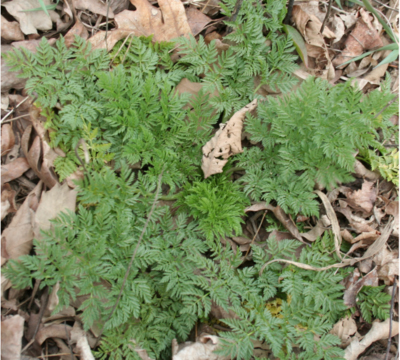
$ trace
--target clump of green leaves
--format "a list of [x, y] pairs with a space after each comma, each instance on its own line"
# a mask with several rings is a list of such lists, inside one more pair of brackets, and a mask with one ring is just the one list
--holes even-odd
[[379, 172], [385, 180], [393, 182], [397, 186], [399, 186], [399, 153], [397, 149], [393, 149], [391, 152], [385, 151], [385, 153], [380, 156], [375, 153], [377, 152], [369, 149], [366, 161], [370, 163], [371, 167], [371, 170], [378, 170]]
[[382, 149], [382, 145], [377, 140], [377, 129], [380, 128], [387, 139], [396, 129], [388, 119], [399, 110], [395, 103], [381, 110], [392, 98], [389, 78], [382, 83], [381, 91], [377, 90], [365, 96], [349, 83], [332, 86], [325, 80], [310, 78], [303, 82], [297, 91], [280, 98], [269, 97], [258, 106], [258, 117], [248, 116], [246, 131], [251, 134], [251, 140], [260, 142], [263, 147], [251, 147], [241, 157], [240, 163], [246, 170], [246, 174], [242, 179], [246, 193], [256, 200], [262, 199], [268, 202], [275, 200], [285, 212], [295, 214], [299, 213], [318, 216], [319, 210], [313, 191], [315, 182], [331, 190], [338, 184], [352, 180], [351, 174], [354, 170], [355, 155], [359, 149]]
[[389, 317], [390, 311], [390, 304], [391, 296], [383, 291], [385, 287], [384, 285], [376, 287], [368, 286], [363, 286], [363, 287], [358, 294], [357, 299], [357, 304], [361, 311], [362, 316], [368, 323], [372, 323], [373, 317], [378, 319], [385, 320]]

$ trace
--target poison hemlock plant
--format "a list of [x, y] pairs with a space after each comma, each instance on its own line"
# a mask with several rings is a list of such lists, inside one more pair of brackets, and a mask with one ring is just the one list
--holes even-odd
[[372, 149], [382, 149], [377, 131], [380, 127], [385, 137], [389, 137], [396, 129], [388, 119], [399, 110], [396, 102], [385, 108], [384, 107], [393, 97], [390, 91], [390, 78], [383, 82], [380, 90], [375, 90], [366, 97], [349, 83], [337, 85], [333, 87], [323, 80], [310, 78], [303, 82], [297, 91], [281, 98], [269, 97], [258, 105], [258, 117], [248, 116], [246, 130], [251, 136], [251, 140], [261, 143], [262, 147], [253, 147], [241, 154], [240, 165], [246, 169], [246, 175], [241, 178], [246, 193], [256, 200], [262, 199], [268, 202], [275, 200], [285, 211], [293, 214], [318, 215], [318, 203], [314, 200], [316, 196], [313, 191], [316, 182], [329, 189], [334, 188], [339, 182], [351, 181], [357, 150]]
[[[150, 38], [136, 38], [118, 56], [115, 48], [111, 55], [116, 66], [109, 72], [110, 56], [102, 51], [91, 51], [89, 44], [78, 38], [69, 50], [61, 37], [53, 48], [43, 39], [36, 54], [19, 49], [7, 56], [8, 64], [28, 78], [27, 88], [48, 119], [46, 126], [51, 129], [51, 145], [60, 147], [67, 155], [54, 163], [59, 176], [64, 179], [80, 165], [74, 153], [81, 138], [86, 142], [90, 157], [84, 179], [79, 186], [77, 214], [62, 214], [53, 223], [53, 229], [44, 233], [41, 241], [35, 241], [36, 255], [9, 262], [3, 273], [19, 288], [31, 286], [33, 279], [40, 279], [42, 287], [60, 284], [58, 310], [80, 296], [83, 302], [79, 310], [86, 329], [106, 320], [119, 294], [125, 272], [153, 203], [157, 179], [163, 168], [164, 199], [177, 199], [173, 206], [157, 206], [151, 217], [115, 313], [106, 324], [106, 332], [96, 355], [100, 359], [138, 359], [135, 346], [145, 348], [152, 358], [169, 359], [171, 340], [185, 341], [197, 320], [208, 317], [213, 302], [227, 311], [232, 310], [238, 318], [222, 320], [233, 331], [220, 334], [225, 342], [224, 352], [240, 359], [250, 359], [255, 339], [265, 341], [278, 359], [339, 359], [343, 352], [336, 346], [339, 340], [328, 332], [343, 313], [343, 288], [338, 284], [346, 275], [346, 271], [312, 272], [273, 262], [259, 273], [266, 261], [286, 257], [293, 258], [299, 242], [289, 240], [252, 246], [254, 263], [242, 267], [241, 253], [222, 246], [218, 238], [240, 233], [243, 210], [249, 202], [238, 182], [232, 182], [226, 173], [202, 181], [200, 150], [220, 118], [224, 120], [258, 96], [254, 78], [285, 93], [296, 83], [291, 74], [295, 68], [292, 41], [281, 33], [286, 1], [267, 0], [264, 4], [244, 2], [235, 20], [227, 23], [233, 30], [227, 37], [232, 46], [220, 55], [214, 42], [206, 45], [203, 39], [179, 39], [174, 43], [152, 44]], [[355, 148], [375, 145], [376, 127], [390, 133], [386, 118], [394, 111], [395, 104], [374, 119], [388, 95], [387, 83], [381, 93], [374, 92], [366, 99], [349, 86], [331, 88], [319, 80], [308, 80], [297, 94], [261, 103], [257, 117], [248, 117], [247, 130], [263, 146], [250, 148], [238, 160], [247, 172], [242, 181], [247, 194], [256, 199], [276, 200], [286, 211], [317, 215], [317, 204], [311, 195], [315, 180], [334, 187], [331, 177], [334, 171], [339, 181], [349, 179]], [[337, 261], [330, 254], [333, 240], [328, 235], [301, 252], [300, 262], [320, 267]], [[176, 94], [175, 87], [184, 78], [206, 85], [196, 98]], [[228, 0], [221, 3], [225, 14], [231, 16], [237, 0]], [[279, 314], [271, 313], [267, 305], [276, 300], [281, 304]], [[170, 51], [179, 44], [180, 61], [172, 62]], [[127, 168], [135, 166], [141, 169], [135, 176]], [[82, 148], [76, 149], [83, 159]]]
[[368, 286], [364, 286], [358, 294], [357, 299], [357, 304], [361, 311], [362, 316], [367, 323], [372, 323], [372, 317], [383, 320], [385, 320], [389, 317], [390, 313], [390, 305], [391, 295], [384, 292], [383, 293], [384, 285], [376, 287]]

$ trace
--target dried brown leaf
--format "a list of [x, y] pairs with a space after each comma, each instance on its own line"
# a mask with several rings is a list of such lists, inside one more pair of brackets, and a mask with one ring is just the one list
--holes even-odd
[[75, 36], [78, 36], [86, 40], [89, 36], [88, 30], [86, 28], [79, 19], [76, 19], [74, 26], [68, 31], [64, 38], [66, 46], [69, 47], [73, 44], [75, 40]]
[[93, 360], [95, 359], [91, 351], [86, 334], [82, 327], [78, 321], [76, 321], [71, 332], [71, 341], [76, 344], [77, 355], [79, 355], [80, 359], [87, 360]]
[[[72, 0], [73, 6], [78, 10], [84, 10], [82, 11], [88, 10], [95, 14], [101, 15], [105, 17], [107, 16], [107, 3], [103, 2], [99, 0]], [[114, 17], [114, 13], [112, 7], [110, 6], [108, 10], [108, 17], [111, 19], [115, 18]]]
[[377, 190], [374, 186], [374, 182], [364, 181], [361, 189], [347, 194], [348, 204], [352, 207], [357, 210], [361, 210], [366, 213], [371, 213], [376, 200], [377, 194]]
[[340, 56], [334, 59], [333, 64], [339, 68], [343, 68], [348, 65], [339, 66], [353, 57], [361, 55], [364, 51], [383, 46], [383, 44], [378, 32], [372, 22], [373, 18], [370, 13], [364, 10], [365, 9], [360, 9], [360, 14], [361, 16], [358, 20], [355, 27], [350, 34], [347, 39], [345, 43], [345, 47]]
[[32, 225], [34, 217], [34, 212], [36, 211], [42, 189], [42, 182], [39, 182], [35, 188], [27, 197], [16, 213], [8, 227], [3, 231], [1, 240], [2, 244], [2, 265], [7, 260], [3, 257], [6, 255], [8, 259], [16, 259], [20, 256], [29, 254], [32, 247], [32, 241], [34, 235]]
[[[53, 25], [52, 22], [56, 22], [59, 16], [56, 12], [52, 10], [48, 10], [50, 17], [43, 11], [39, 11], [31, 12], [26, 10], [37, 8], [41, 6], [38, 0], [15, 0], [2, 4], [13, 17], [19, 22], [21, 31], [26, 35], [33, 34], [38, 34], [37, 30], [46, 31], [51, 30]], [[43, 0], [44, 5], [51, 5], [51, 0]]]
[[188, 23], [190, 27], [191, 31], [193, 35], [194, 36], [198, 35], [212, 19], [200, 11], [195, 7], [195, 6], [191, 5], [186, 10], [186, 14]]
[[51, 226], [50, 220], [55, 218], [60, 212], [68, 210], [75, 211], [77, 191], [68, 187], [67, 182], [62, 185], [57, 183], [51, 190], [43, 193], [35, 215], [33, 231], [36, 239], [40, 240], [41, 238], [40, 230], [49, 230]]
[[220, 124], [220, 128], [216, 133], [213, 138], [204, 145], [202, 149], [203, 154], [202, 161], [202, 168], [205, 179], [214, 174], [222, 173], [224, 165], [228, 162], [229, 157], [242, 152], [241, 138], [244, 119], [247, 113], [255, 109], [257, 105], [257, 99], [256, 99], [234, 114], [228, 122], [224, 124]]
[[39, 345], [43, 344], [46, 339], [50, 338], [60, 338], [65, 340], [69, 340], [71, 336], [72, 327], [68, 325], [62, 324], [54, 324], [45, 327], [41, 327], [36, 336], [36, 340], [39, 344]]
[[348, 288], [345, 290], [343, 298], [345, 305], [349, 308], [356, 306], [356, 298], [358, 293], [363, 286], [378, 286], [379, 281], [378, 276], [377, 270], [376, 268], [363, 277], [354, 281], [354, 283], [349, 284]]
[[1, 220], [10, 213], [16, 212], [17, 210], [15, 201], [16, 191], [12, 189], [10, 185], [8, 184], [4, 184], [1, 189]]
[[334, 39], [336, 34], [331, 31], [326, 26], [322, 35], [320, 32], [322, 23], [315, 15], [306, 13], [299, 4], [293, 7], [292, 20], [303, 37], [305, 41], [308, 55], [309, 57], [314, 58], [314, 64], [313, 69], [316, 75], [322, 78], [329, 80], [333, 79], [335, 75], [335, 72], [329, 55], [327, 46], [325, 42], [325, 38]]
[[[35, 136], [32, 130], [33, 126], [29, 125], [25, 130], [23, 135], [21, 139], [21, 147], [26, 157], [29, 164], [32, 169], [39, 177], [44, 182], [47, 187], [52, 188], [58, 181], [57, 177], [53, 170], [53, 162], [56, 157], [58, 157], [57, 153], [52, 149], [50, 147], [46, 141], [41, 139], [40, 136]], [[29, 147], [31, 136], [35, 137], [30, 147]]]
[[[16, 72], [12, 72], [8, 66], [7, 67], [3, 58], [1, 60], [1, 91], [4, 92], [8, 91], [13, 88], [14, 89], [22, 89], [25, 87], [26, 79], [22, 79], [17, 77], [20, 73]], [[3, 51], [4, 46], [2, 45], [1, 47]], [[11, 45], [10, 48], [11, 50]]]
[[349, 344], [351, 340], [351, 336], [355, 334], [357, 330], [357, 326], [355, 321], [353, 318], [349, 317], [345, 317], [345, 318], [340, 319], [334, 326], [330, 333], [336, 335], [341, 341], [341, 346], [345, 347]]
[[217, 355], [213, 352], [218, 348], [219, 342], [219, 337], [212, 335], [202, 334], [197, 342], [192, 343], [188, 342], [178, 345], [175, 338], [172, 345], [173, 351], [172, 360], [203, 360], [205, 359], [210, 360], [230, 360], [230, 357], [223, 356]]
[[132, 5], [135, 5], [136, 11], [125, 10], [115, 16], [115, 21], [117, 25], [117, 29], [109, 32], [107, 39], [107, 45], [105, 39], [105, 32], [99, 32], [89, 40], [92, 44], [94, 48], [106, 48], [110, 51], [117, 41], [131, 34], [138, 36], [148, 36], [153, 35], [153, 40], [157, 42], [168, 41], [181, 36], [188, 36], [192, 34], [186, 15], [184, 6], [180, 0], [158, 0], [160, 8], [154, 7], [146, 0], [131, 0]]
[[[13, 47], [18, 49], [25, 48], [30, 51], [34, 53], [36, 53], [39, 45], [42, 40], [25, 40], [23, 41], [14, 42], [10, 45]], [[56, 41], [57, 40], [53, 38], [47, 40], [50, 46], [54, 45]], [[26, 106], [30, 106], [28, 101], [25, 105]], [[15, 95], [13, 96], [17, 96], [19, 95]]]
[[6, 164], [1, 166], [1, 185], [4, 185], [3, 184], [11, 181], [18, 178], [25, 172], [30, 168], [30, 166], [26, 158], [18, 158], [11, 162], [12, 163]]
[[[366, 350], [371, 344], [377, 341], [382, 339], [386, 339], [389, 337], [390, 319], [385, 320], [387, 321], [381, 322], [377, 321], [373, 323], [372, 327], [369, 332], [365, 335], [361, 341], [357, 339], [353, 340], [350, 344], [345, 350], [344, 358], [347, 360], [356, 360], [360, 354]], [[392, 331], [391, 335], [396, 336], [399, 332], [399, 323], [395, 321], [392, 321]]]
[[22, 341], [24, 326], [24, 319], [20, 315], [16, 315], [1, 321], [1, 360], [15, 360], [21, 358], [21, 351]]
[[5, 124], [1, 126], [1, 156], [5, 155], [12, 149], [15, 144], [15, 137], [13, 129], [11, 124]]
[[16, 22], [10, 22], [5, 18], [1, 15], [1, 37], [6, 40], [13, 41], [19, 41], [24, 40], [24, 35], [21, 30], [19, 24]]

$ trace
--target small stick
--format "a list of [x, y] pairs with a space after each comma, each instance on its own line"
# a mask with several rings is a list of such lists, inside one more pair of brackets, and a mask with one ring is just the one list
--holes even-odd
[[161, 187], [161, 183], [164, 167], [163, 168], [159, 176], [157, 189], [155, 194], [155, 198], [148, 216], [145, 224], [142, 231], [135, 249], [132, 256], [124, 277], [118, 297], [107, 319], [104, 323], [94, 346], [95, 349], [97, 347], [103, 333], [106, 324], [110, 319], [115, 311], [118, 305], [124, 289], [128, 276], [137, 252], [149, 223], [156, 205]]
[[290, 22], [291, 17], [294, 3], [294, 0], [289, 0], [288, 9], [287, 14], [284, 20], [284, 24], [289, 24]]
[[4, 123], [2, 122], [10, 116], [8, 115], [11, 115], [14, 111], [16, 109], [26, 101], [29, 97], [28, 95], [26, 98], [25, 98], [11, 110], [4, 116], [0, 123]]
[[388, 360], [389, 355], [390, 351], [391, 340], [392, 334], [392, 329], [393, 311], [394, 303], [397, 285], [396, 277], [395, 276], [393, 286], [391, 303], [390, 314], [390, 320], [389, 335], [387, 347], [386, 352], [385, 360]]
[[253, 243], [254, 243], [255, 238], [257, 237], [260, 230], [263, 222], [266, 215], [267, 211], [264, 211], [264, 213], [262, 219], [258, 228], [255, 235], [254, 236], [244, 257], [245, 260], [247, 256]]
[[41, 308], [39, 312], [39, 316], [37, 324], [31, 340], [30, 341], [21, 351], [21, 354], [29, 348], [34, 342], [40, 326], [42, 319], [44, 315], [45, 310], [47, 307], [49, 296], [48, 292], [48, 288], [47, 286], [43, 296], [44, 297]]
[[329, 0], [329, 3], [327, 12], [321, 27], [320, 33], [323, 34], [323, 33], [325, 26], [326, 23], [330, 14], [332, 6], [332, 1], [334, 0]]

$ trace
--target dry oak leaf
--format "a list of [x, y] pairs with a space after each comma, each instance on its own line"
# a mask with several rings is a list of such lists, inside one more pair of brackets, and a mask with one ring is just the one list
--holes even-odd
[[335, 39], [335, 33], [334, 33], [326, 27], [322, 35], [320, 31], [322, 24], [320, 20], [314, 15], [306, 13], [300, 6], [296, 5], [293, 7], [292, 20], [305, 40], [308, 56], [315, 59], [315, 67], [316, 75], [322, 78], [329, 80], [333, 79], [336, 74], [329, 55], [327, 46], [325, 42], [325, 38], [331, 39]]
[[348, 192], [346, 195], [348, 204], [352, 207], [357, 210], [361, 210], [366, 213], [371, 213], [376, 200], [377, 194], [377, 190], [374, 186], [374, 182], [364, 181], [361, 189], [353, 192]]
[[82, 38], [86, 40], [88, 39], [89, 35], [88, 31], [86, 28], [79, 19], [76, 19], [76, 21], [74, 25], [67, 33], [64, 38], [66, 46], [69, 47], [73, 44], [75, 40], [75, 36], [77, 35]]
[[1, 165], [1, 185], [4, 185], [3, 184], [11, 181], [18, 178], [25, 172], [30, 168], [30, 166], [26, 158], [18, 158], [7, 164], [3, 165]]
[[21, 354], [22, 340], [24, 328], [24, 319], [20, 315], [16, 315], [1, 321], [1, 360], [15, 360], [21, 358]]
[[187, 19], [184, 6], [180, 0], [158, 0], [159, 8], [154, 7], [146, 0], [131, 0], [132, 5], [135, 5], [136, 11], [125, 10], [115, 16], [115, 21], [117, 25], [117, 29], [108, 33], [107, 45], [105, 39], [106, 31], [99, 32], [89, 40], [92, 44], [94, 48], [107, 48], [109, 52], [117, 41], [131, 34], [135, 36], [148, 36], [153, 35], [154, 42], [169, 41], [177, 37], [193, 35]]
[[1, 188], [1, 220], [3, 220], [5, 216], [9, 214], [9, 213], [16, 212], [17, 210], [15, 201], [16, 191], [12, 189], [10, 185], [8, 184], [4, 184]]
[[198, 10], [195, 6], [191, 5], [190, 6], [186, 11], [187, 20], [192, 32], [193, 36], [195, 36], [199, 34], [212, 19], [207, 16], [202, 12]]
[[16, 259], [20, 256], [29, 254], [32, 247], [32, 243], [34, 235], [32, 225], [36, 209], [37, 209], [42, 189], [43, 182], [40, 181], [31, 193], [27, 197], [16, 213], [8, 227], [3, 231], [1, 239], [1, 256], [1, 266], [9, 259]]
[[349, 345], [349, 341], [351, 336], [355, 334], [357, 330], [357, 326], [355, 321], [353, 318], [349, 317], [345, 317], [345, 318], [340, 319], [334, 326], [330, 333], [336, 335], [341, 341], [341, 346], [345, 347]]
[[228, 122], [224, 124], [220, 124], [220, 128], [216, 133], [213, 138], [204, 145], [202, 149], [203, 154], [202, 161], [202, 168], [205, 179], [214, 174], [222, 173], [224, 165], [228, 162], [229, 157], [243, 152], [241, 143], [241, 139], [244, 119], [247, 113], [253, 111], [257, 106], [257, 98], [243, 108], [234, 114]]
[[15, 143], [15, 136], [11, 124], [5, 124], [1, 126], [1, 156], [3, 156], [7, 154], [13, 147]]
[[1, 37], [6, 40], [13, 41], [19, 41], [24, 40], [24, 35], [21, 30], [19, 24], [16, 22], [10, 22], [5, 18], [1, 15]]
[[214, 351], [218, 348], [219, 342], [219, 337], [213, 335], [203, 334], [199, 336], [199, 341], [194, 342], [187, 342], [178, 345], [178, 344], [175, 338], [172, 342], [172, 360], [229, 360], [232, 358], [224, 356], [215, 354]]
[[39, 240], [41, 239], [40, 230], [48, 230], [51, 228], [51, 224], [50, 220], [56, 217], [60, 212], [68, 210], [74, 212], [76, 204], [77, 192], [75, 189], [70, 189], [65, 181], [64, 185], [57, 184], [50, 190], [43, 193], [36, 211], [33, 228], [35, 238]]
[[[82, 11], [88, 10], [95, 14], [101, 15], [105, 17], [107, 16], [107, 3], [99, 0], [73, 0], [72, 2], [75, 9], [80, 10], [84, 10]], [[114, 17], [114, 13], [112, 7], [110, 6], [108, 10], [108, 17], [111, 19], [115, 18]]]
[[383, 44], [378, 32], [372, 22], [374, 20], [371, 14], [363, 9], [360, 9], [360, 14], [361, 16], [358, 20], [355, 27], [351, 33], [348, 37], [345, 43], [345, 47], [340, 56], [339, 56], [333, 60], [333, 63], [337, 68], [342, 69], [348, 65], [340, 65], [352, 58], [362, 54], [364, 50], [369, 50], [383, 46]]
[[[369, 332], [365, 335], [361, 341], [357, 339], [353, 340], [350, 344], [345, 350], [344, 359], [349, 360], [356, 360], [360, 354], [366, 350], [371, 344], [379, 340], [388, 338], [390, 329], [390, 319], [388, 319], [383, 322], [379, 322], [377, 321], [373, 323], [372, 327]], [[391, 337], [396, 336], [399, 332], [399, 323], [395, 321], [392, 321], [392, 328]]]
[[[38, 34], [37, 30], [46, 31], [51, 30], [53, 25], [53, 21], [55, 22], [59, 19], [59, 15], [53, 10], [49, 10], [50, 17], [42, 10], [38, 11], [30, 12], [25, 11], [36, 8], [41, 7], [41, 6], [38, 0], [13, 0], [6, 3], [2, 4], [13, 17], [19, 22], [20, 26], [22, 32], [27, 35], [32, 34]], [[43, 0], [44, 5], [50, 5], [52, 1], [48, 0]]]

